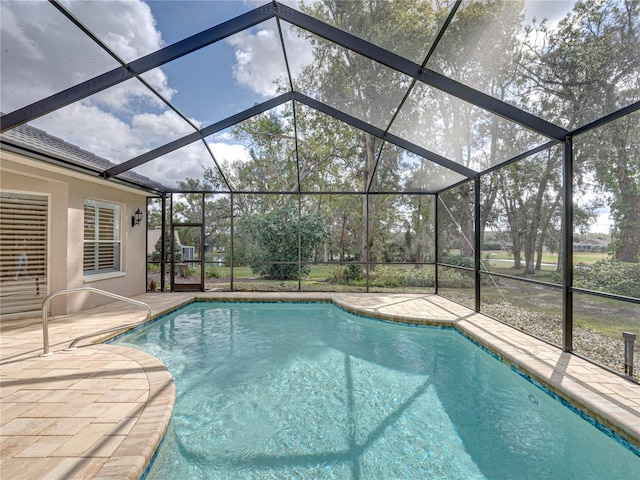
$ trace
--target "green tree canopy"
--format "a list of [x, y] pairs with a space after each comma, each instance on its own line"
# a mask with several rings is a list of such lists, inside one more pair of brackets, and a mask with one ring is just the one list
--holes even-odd
[[[249, 253], [252, 271], [259, 275], [277, 279], [293, 279], [298, 278], [298, 260], [309, 258], [313, 249], [324, 241], [326, 234], [323, 221], [319, 215], [312, 212], [302, 213], [298, 219], [298, 212], [297, 205], [293, 202], [288, 202], [283, 206], [266, 213], [255, 215], [247, 215], [237, 220], [241, 225], [241, 229], [247, 234], [250, 245]], [[303, 263], [301, 274], [306, 276], [311, 269]], [[269, 263], [268, 260], [282, 262], [295, 262], [291, 264]], [[266, 260], [268, 263], [258, 263]]]

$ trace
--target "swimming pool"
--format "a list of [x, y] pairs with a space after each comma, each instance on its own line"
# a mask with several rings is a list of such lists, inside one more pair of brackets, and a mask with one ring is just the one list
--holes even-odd
[[176, 382], [176, 402], [171, 424], [147, 479], [213, 478], [466, 479], [603, 479], [634, 478], [640, 468], [640, 458], [452, 329], [404, 326], [357, 317], [328, 304], [195, 303], [120, 338], [116, 343], [142, 349], [164, 361]]

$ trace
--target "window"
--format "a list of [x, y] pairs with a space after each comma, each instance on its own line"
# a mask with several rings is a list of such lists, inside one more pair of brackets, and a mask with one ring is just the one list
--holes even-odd
[[120, 271], [121, 231], [121, 207], [118, 205], [87, 199], [84, 204], [84, 275], [92, 275]]
[[48, 213], [49, 197], [45, 195], [7, 192], [0, 193], [0, 316], [18, 313], [36, 311], [41, 309], [43, 298], [47, 295], [48, 231]]

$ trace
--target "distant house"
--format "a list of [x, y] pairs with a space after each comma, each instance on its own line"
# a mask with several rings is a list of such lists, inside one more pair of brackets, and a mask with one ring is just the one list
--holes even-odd
[[[159, 228], [154, 229], [147, 230], [147, 254], [149, 261], [153, 253], [156, 252], [156, 246], [161, 237], [162, 230]], [[195, 247], [191, 246], [182, 245], [178, 231], [174, 231], [174, 240], [176, 247], [178, 247], [182, 253], [182, 260], [194, 260]]]
[[599, 238], [591, 238], [580, 242], [574, 242], [574, 251], [579, 252], [606, 252], [609, 245], [609, 241], [605, 239]]

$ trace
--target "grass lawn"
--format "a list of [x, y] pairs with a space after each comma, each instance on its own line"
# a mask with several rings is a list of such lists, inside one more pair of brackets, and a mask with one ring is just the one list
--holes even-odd
[[[623, 331], [640, 333], [640, 305], [599, 297], [584, 294], [574, 293], [573, 298], [574, 322], [576, 326], [600, 332], [614, 338], [621, 338]], [[498, 303], [506, 300], [515, 306], [534, 312], [550, 316], [561, 317], [562, 313], [562, 291], [558, 287], [539, 285], [512, 279], [494, 277], [497, 287], [492, 281], [481, 286], [482, 303]], [[545, 281], [555, 282], [555, 276], [541, 272], [527, 278]], [[506, 269], [503, 273], [514, 275], [513, 269]]]
[[[513, 257], [511, 253], [503, 250], [504, 251], [487, 251], [482, 254], [483, 262], [488, 257], [489, 264], [493, 267], [504, 267], [504, 265], [513, 265]], [[576, 264], [580, 263], [591, 264], [607, 258], [607, 253], [585, 252], [573, 252], [573, 263]], [[544, 252], [542, 258], [542, 270], [555, 271], [558, 260], [558, 253], [553, 254], [548, 252]]]
[[[623, 331], [640, 332], [640, 306], [604, 298], [575, 294], [574, 299], [574, 321], [577, 326], [601, 332], [614, 338], [620, 338]], [[560, 288], [533, 284], [516, 280], [494, 277], [497, 287], [491, 280], [482, 282], [482, 303], [498, 303], [505, 300], [517, 307], [552, 317], [562, 316], [562, 300]], [[273, 280], [257, 278], [249, 266], [235, 266], [233, 270], [235, 281], [235, 290], [298, 291], [298, 280]], [[340, 265], [334, 264], [311, 265], [310, 274], [302, 279], [301, 286], [303, 291], [361, 291], [364, 285], [338, 285], [326, 282]], [[516, 271], [508, 262], [513, 260], [506, 251], [491, 252], [491, 271], [517, 277], [522, 275], [522, 270]], [[231, 271], [230, 267], [209, 264], [207, 270], [215, 269], [216, 275], [205, 280], [209, 287], [230, 288], [229, 281]], [[545, 254], [542, 261], [553, 265], [528, 277], [558, 285], [559, 279], [554, 270], [558, 255]], [[602, 253], [579, 252], [574, 256], [575, 262], [593, 263], [606, 258], [606, 254]], [[389, 265], [394, 269], [413, 269], [414, 265]], [[407, 289], [400, 287], [387, 290], [401, 293]]]

